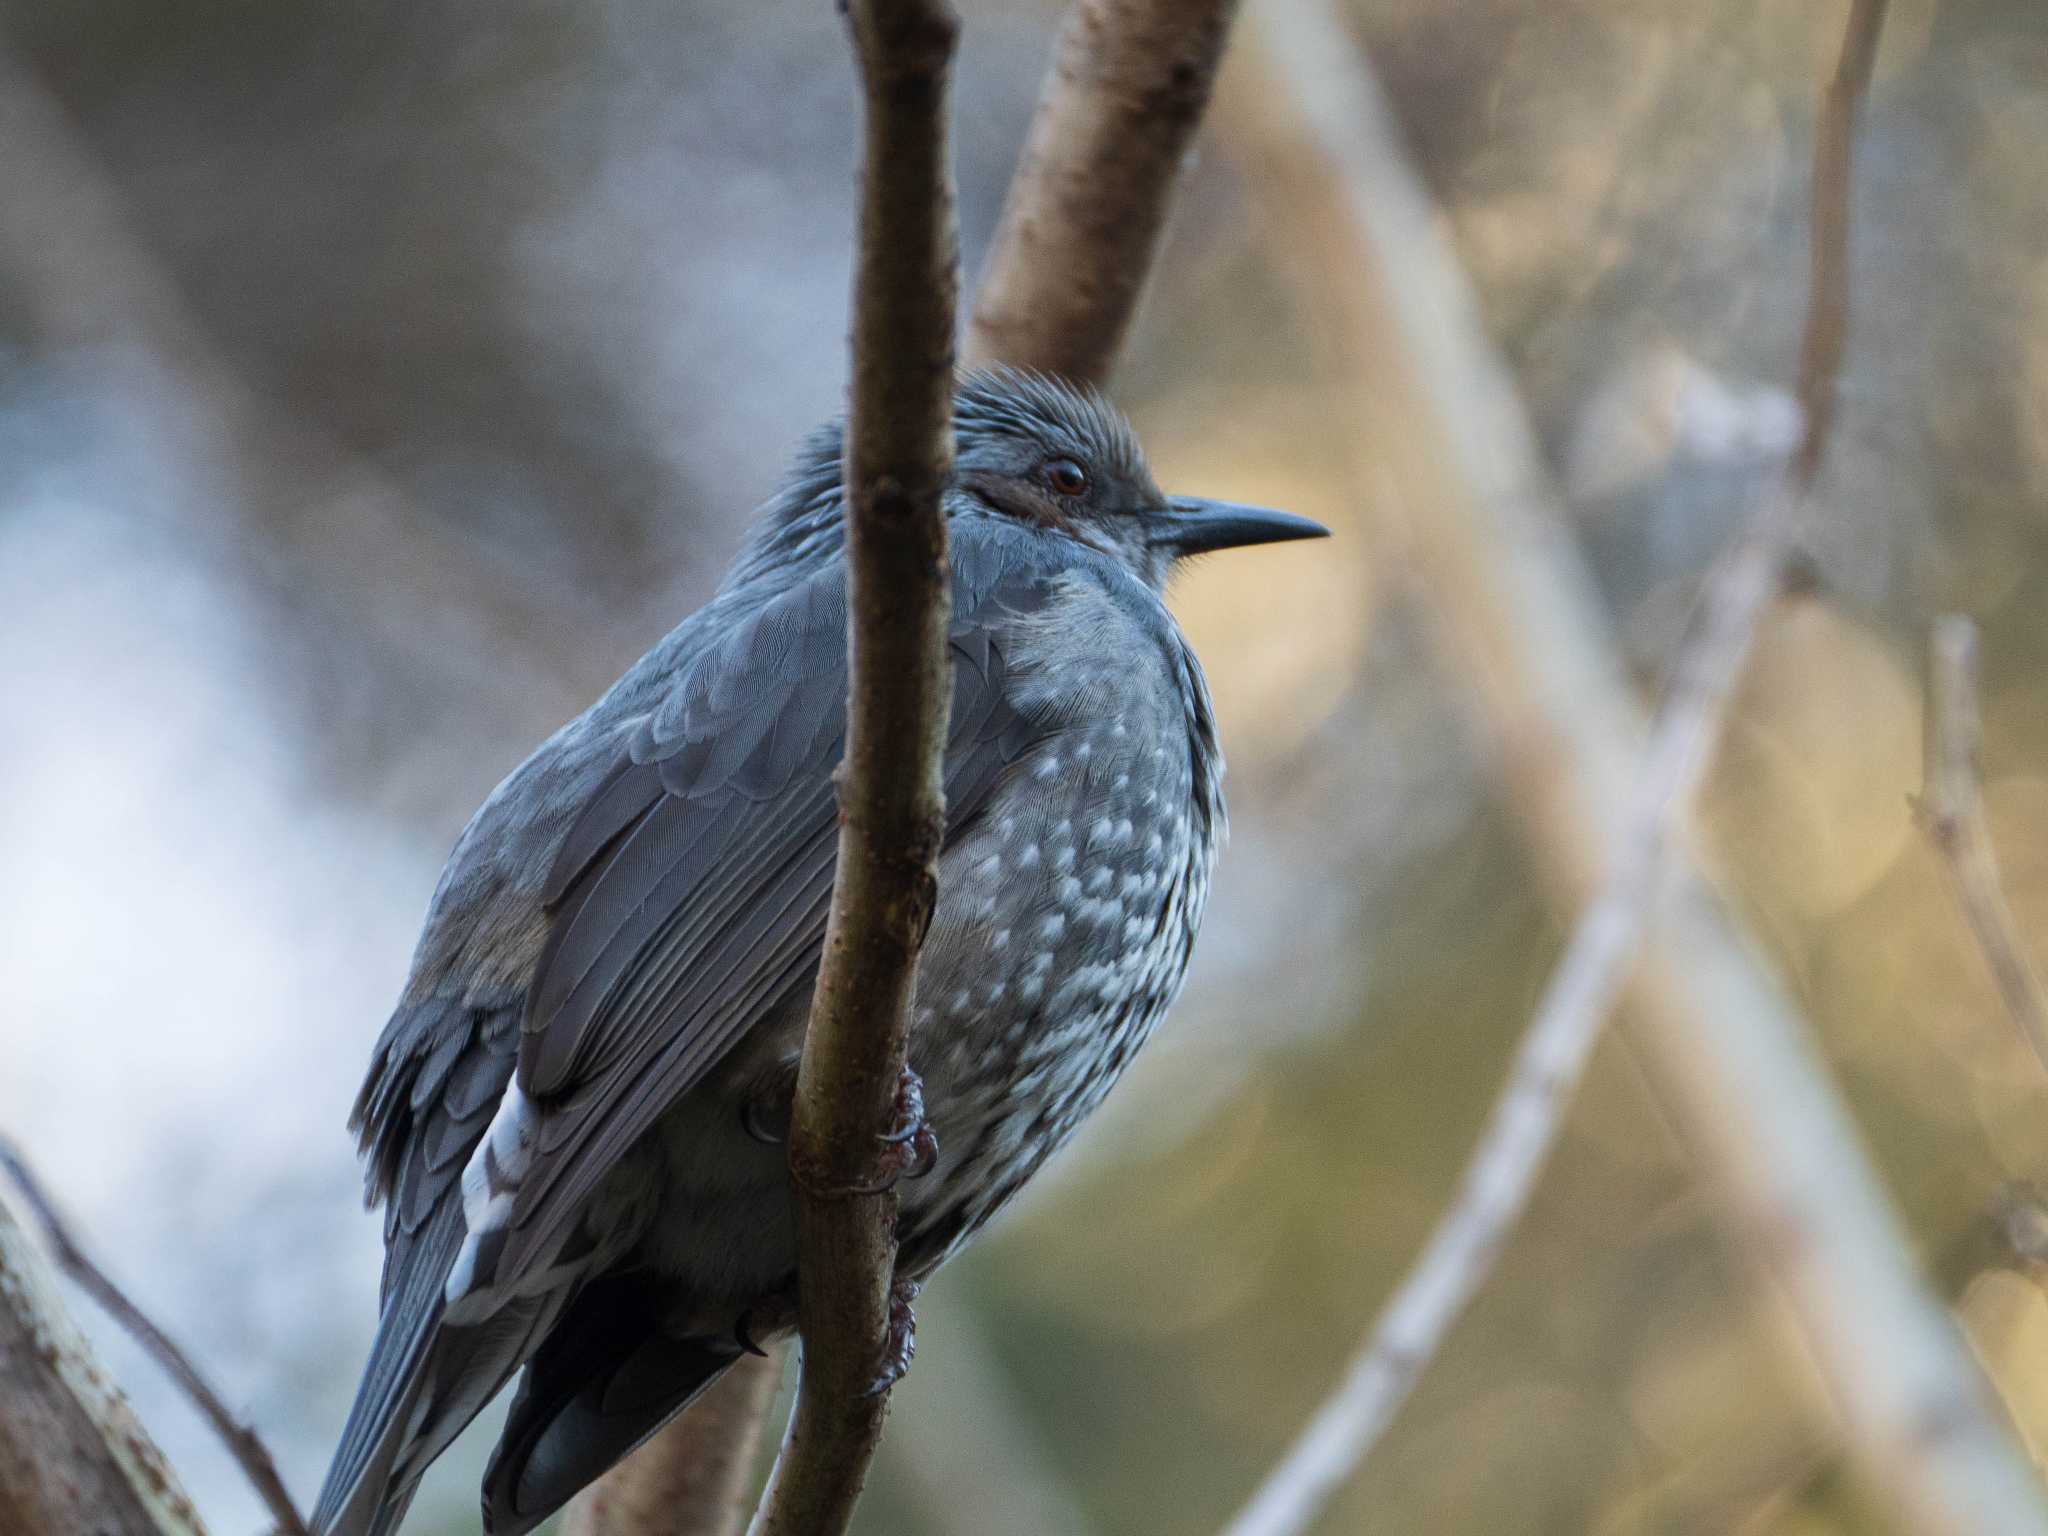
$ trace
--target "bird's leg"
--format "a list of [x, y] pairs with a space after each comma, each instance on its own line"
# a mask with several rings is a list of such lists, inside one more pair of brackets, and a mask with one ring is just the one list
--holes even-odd
[[920, 1290], [920, 1283], [898, 1275], [891, 1284], [888, 1326], [885, 1334], [880, 1373], [866, 1390], [866, 1395], [875, 1396], [888, 1390], [906, 1373], [916, 1352], [914, 1302]]

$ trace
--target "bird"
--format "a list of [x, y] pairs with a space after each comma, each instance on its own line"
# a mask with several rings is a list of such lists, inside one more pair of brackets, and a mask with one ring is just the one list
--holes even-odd
[[[378, 1041], [351, 1117], [386, 1246], [378, 1320], [363, 1375], [313, 1515], [315, 1536], [386, 1536], [399, 1529], [424, 1470], [516, 1375], [519, 1382], [480, 1491], [485, 1532], [522, 1536], [667, 1422], [744, 1353], [793, 1328], [797, 1247], [785, 1134], [834, 873], [849, 661], [843, 421], [809, 436], [712, 597], [506, 777], [462, 831], [432, 897], [405, 986]], [[1281, 511], [1161, 493], [1129, 421], [1097, 391], [1034, 372], [991, 368], [956, 381], [953, 464], [941, 495], [949, 544], [951, 704], [936, 905], [917, 968], [902, 1102], [899, 1301], [983, 1228], [1099, 1104], [1181, 990], [1225, 828], [1221, 753], [1204, 671], [1162, 599], [1176, 565], [1214, 550], [1327, 535], [1322, 525]]]

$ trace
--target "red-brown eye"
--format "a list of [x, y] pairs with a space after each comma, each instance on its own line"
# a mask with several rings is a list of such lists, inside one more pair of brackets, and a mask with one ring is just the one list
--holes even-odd
[[1089, 477], [1082, 465], [1070, 458], [1054, 458], [1045, 464], [1043, 470], [1048, 485], [1058, 494], [1065, 497], [1077, 497], [1085, 493], [1089, 486]]

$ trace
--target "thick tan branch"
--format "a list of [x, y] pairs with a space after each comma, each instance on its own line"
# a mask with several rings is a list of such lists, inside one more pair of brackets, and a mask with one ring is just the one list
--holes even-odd
[[152, 1356], [209, 1423], [269, 1511], [280, 1536], [306, 1536], [306, 1530], [266, 1446], [253, 1427], [237, 1418], [188, 1355], [92, 1261], [72, 1234], [24, 1158], [9, 1142], [0, 1138], [0, 1171], [15, 1183], [39, 1223], [60, 1267]]
[[895, 1195], [843, 1193], [878, 1182], [904, 1060], [916, 958], [933, 910], [944, 813], [941, 762], [950, 696], [946, 635], [950, 616], [942, 489], [950, 468], [957, 250], [948, 148], [948, 81], [958, 22], [944, 0], [855, 0], [849, 13], [865, 91], [864, 177], [854, 303], [852, 399], [846, 440], [851, 671], [848, 742], [840, 780], [841, 825], [836, 876], [825, 946], [795, 1098], [789, 1150], [798, 1203], [802, 1383], [781, 1454], [753, 1528], [759, 1536], [829, 1536], [846, 1528], [880, 1434], [888, 1394], [869, 1390], [881, 1371], [894, 1258]]
[[1971, 929], [2010, 1016], [2040, 1063], [2048, 1068], [2048, 991], [2018, 933], [2018, 924], [2008, 902], [1983, 806], [1980, 762], [1981, 720], [1978, 686], [1978, 638], [1975, 625], [1965, 617], [1949, 614], [1936, 622], [1931, 646], [1928, 760], [1924, 793], [1916, 807], [1919, 821], [1943, 857], [1960, 908]]
[[15, 1536], [205, 1536], [198, 1515], [171, 1470], [65, 1312], [49, 1273], [4, 1201], [0, 1199], [0, 1530]]
[[1237, 0], [1075, 0], [1062, 25], [1055, 54], [979, 288], [965, 350], [970, 363], [1001, 362], [1101, 383], [1114, 363], [1159, 246], [1191, 140], [1206, 107]]
[[[1917, 1286], [1910, 1252], [1796, 1013], [1687, 868], [1669, 833], [1712, 747], [1715, 720], [1779, 570], [1786, 501], [1802, 489], [1819, 455], [1809, 452], [1719, 576], [1646, 758], [1638, 749], [1645, 730], [1526, 423], [1357, 49], [1329, 5], [1299, 0], [1265, 13], [1269, 70], [1231, 117], [1250, 154], [1267, 221], [1328, 327], [1346, 407], [1360, 424], [1360, 479], [1373, 504], [1403, 515], [1389, 533], [1414, 560], [1497, 744], [1526, 837], [1557, 906], [1582, 921], [1445, 1240], [1363, 1350], [1352, 1372], [1232, 1529], [1234, 1536], [1299, 1531], [1368, 1448], [1493, 1252], [1529, 1185], [1612, 991], [1634, 970], [1624, 1001], [1664, 1093], [1712, 1178], [1737, 1247], [1786, 1290], [1840, 1407], [1849, 1454], [1916, 1532], [2048, 1531], [2040, 1495], [1943, 1313]], [[1841, 323], [1825, 319], [1840, 254], [1817, 262], [1821, 340], [1809, 357], [1838, 356]], [[1857, 4], [1845, 57], [1864, 57], [1878, 7]], [[1817, 155], [1817, 187], [1846, 174], [1846, 155]], [[1643, 915], [1663, 890], [1663, 919], [1638, 957]], [[1854, 92], [1836, 91], [1830, 109], [1845, 115]]]

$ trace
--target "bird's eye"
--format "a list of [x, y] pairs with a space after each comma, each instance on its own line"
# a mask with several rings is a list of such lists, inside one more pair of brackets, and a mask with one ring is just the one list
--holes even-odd
[[1073, 459], [1062, 457], [1049, 460], [1042, 468], [1047, 484], [1058, 494], [1065, 497], [1077, 497], [1085, 493], [1089, 486], [1089, 477], [1084, 467]]

